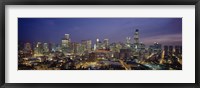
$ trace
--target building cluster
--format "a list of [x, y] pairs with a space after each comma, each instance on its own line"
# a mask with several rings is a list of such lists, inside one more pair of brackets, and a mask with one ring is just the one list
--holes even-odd
[[[140, 42], [139, 41], [139, 31], [140, 30], [136, 29], [133, 35], [133, 44], [131, 41], [131, 37], [127, 37], [126, 36], [124, 44], [123, 42], [117, 42], [111, 43], [110, 44], [109, 39], [104, 39], [102, 42], [101, 40], [97, 38], [95, 42], [92, 42], [92, 40], [83, 40], [82, 39], [80, 43], [76, 42], [73, 42], [70, 38], [70, 34], [65, 34], [64, 38], [62, 38], [61, 43], [62, 44], [48, 43], [44, 43], [40, 42], [34, 43], [20, 43], [18, 46], [18, 57], [19, 69], [55, 69], [124, 69], [135, 69], [139, 70], [146, 69], [182, 69], [182, 46], [176, 45], [175, 46], [169, 45], [164, 45], [162, 48], [162, 45], [156, 42], [155, 42], [151, 45], [148, 47], [144, 44]], [[26, 68], [28, 66], [31, 68]]]

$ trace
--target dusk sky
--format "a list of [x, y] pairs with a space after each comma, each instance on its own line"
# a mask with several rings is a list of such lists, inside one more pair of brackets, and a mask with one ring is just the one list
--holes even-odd
[[61, 40], [64, 36], [64, 34], [70, 34], [71, 41], [74, 42], [81, 42], [81, 40], [88, 40], [88, 39], [92, 40], [93, 45], [98, 37], [102, 42], [104, 38], [108, 38], [110, 43], [115, 42], [125, 42], [126, 37], [131, 37], [131, 43], [133, 43], [133, 36], [136, 29], [139, 29], [139, 41], [142, 42], [147, 45], [150, 45], [156, 42], [160, 43], [164, 45], [182, 45], [182, 18], [18, 18], [18, 41], [21, 42], [42, 42], [55, 43], [60, 44]]

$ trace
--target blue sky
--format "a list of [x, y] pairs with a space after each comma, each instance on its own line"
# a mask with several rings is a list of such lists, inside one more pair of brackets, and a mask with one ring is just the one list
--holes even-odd
[[153, 42], [157, 42], [162, 44], [165, 45], [181, 45], [182, 43], [182, 18], [18, 18], [18, 38], [19, 42], [40, 42], [57, 43], [61, 43], [61, 40], [64, 36], [64, 34], [70, 34], [70, 39], [71, 37], [72, 42], [81, 42], [81, 40], [85, 40], [90, 39], [94, 44], [97, 37], [98, 38], [102, 41], [104, 40], [102, 39], [108, 38], [110, 42], [110, 43], [115, 42], [125, 42], [126, 37], [131, 37], [131, 41], [133, 44], [133, 35], [135, 30], [139, 28], [139, 33], [140, 41], [147, 45], [153, 44]]

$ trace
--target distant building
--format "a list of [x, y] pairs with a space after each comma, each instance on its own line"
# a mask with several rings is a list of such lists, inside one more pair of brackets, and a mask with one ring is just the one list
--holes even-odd
[[134, 35], [134, 48], [137, 50], [139, 47], [139, 31], [140, 30], [136, 29]]
[[126, 48], [130, 48], [131, 44], [131, 38], [130, 37], [126, 37]]
[[87, 40], [81, 40], [81, 48], [82, 52], [86, 51], [87, 49]]
[[70, 44], [70, 39], [69, 34], [65, 34], [65, 36], [62, 40], [61, 43], [62, 41], [62, 47], [65, 48], [69, 48]]
[[43, 50], [44, 52], [43, 47], [43, 46], [41, 42], [37, 42], [35, 49], [34, 47], [34, 52], [35, 56], [42, 56], [43, 54]]
[[103, 44], [103, 49], [108, 49], [109, 47], [109, 39], [104, 39]]
[[87, 43], [86, 47], [87, 51], [89, 51], [90, 52], [92, 48], [92, 41], [91, 40], [87, 40]]
[[149, 49], [150, 54], [153, 53], [161, 53], [162, 49], [162, 45], [156, 42], [154, 42], [154, 45], [150, 45], [148, 51]]
[[81, 44], [79, 43], [75, 43], [74, 48], [74, 53], [78, 55], [81, 53]]
[[31, 44], [29, 43], [25, 43], [24, 47], [24, 51], [23, 52], [25, 57], [33, 56], [32, 55], [32, 51]]
[[48, 53], [49, 51], [49, 44], [48, 43], [44, 43], [43, 45], [44, 53]]
[[97, 37], [96, 42], [96, 49], [99, 49], [101, 47], [100, 42], [100, 41]]
[[70, 39], [69, 34], [65, 34], [65, 39], [69, 40]]

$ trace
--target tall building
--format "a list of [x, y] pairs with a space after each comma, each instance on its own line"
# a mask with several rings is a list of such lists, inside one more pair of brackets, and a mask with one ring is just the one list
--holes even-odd
[[87, 44], [86, 47], [87, 51], [91, 51], [92, 47], [92, 41], [91, 40], [87, 40]]
[[51, 51], [54, 52], [56, 51], [56, 44], [52, 43], [54, 44], [51, 44]]
[[36, 47], [34, 49], [34, 54], [37, 56], [41, 56], [43, 53], [43, 47], [41, 42], [37, 42]]
[[134, 51], [135, 49], [134, 55], [133, 55], [135, 59], [138, 59], [139, 57], [139, 31], [140, 30], [136, 29], [134, 35]]
[[139, 44], [139, 30], [137, 28], [134, 34], [134, 48], [137, 50], [139, 47], [138, 48]]
[[96, 49], [99, 49], [100, 47], [100, 42], [98, 38], [96, 40]]
[[131, 38], [130, 37], [126, 37], [126, 47], [129, 48], [130, 48], [131, 42]]
[[69, 39], [68, 40], [70, 39], [69, 34], [65, 34], [65, 39]]
[[69, 34], [65, 34], [65, 36], [62, 40], [61, 43], [62, 41], [62, 47], [65, 48], [69, 48], [70, 44], [70, 39]]
[[154, 42], [154, 52], [156, 53], [161, 52], [162, 48], [162, 45], [156, 42]]
[[43, 46], [44, 51], [45, 53], [49, 52], [49, 47], [48, 43], [44, 43]]
[[87, 40], [81, 40], [81, 48], [82, 52], [86, 51], [87, 49]]
[[97, 45], [95, 43], [94, 46], [94, 50], [93, 48], [94, 52], [97, 48]]
[[145, 50], [145, 44], [141, 42], [139, 46], [140, 48], [140, 50]]
[[81, 44], [79, 43], [75, 43], [74, 49], [74, 53], [78, 55], [81, 53]]
[[26, 58], [27, 57], [28, 57], [32, 55], [32, 51], [31, 44], [29, 43], [25, 43], [24, 47], [24, 51], [23, 52]]

